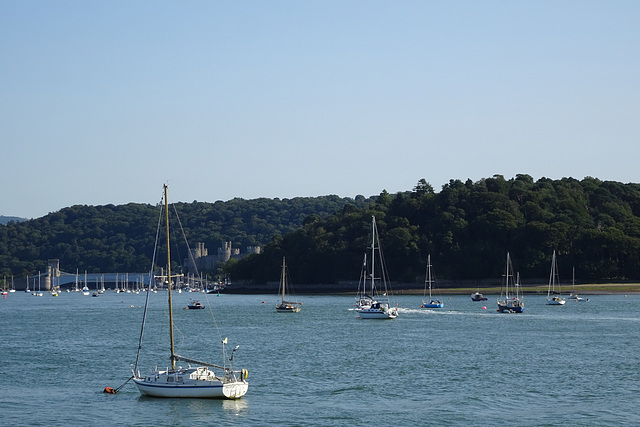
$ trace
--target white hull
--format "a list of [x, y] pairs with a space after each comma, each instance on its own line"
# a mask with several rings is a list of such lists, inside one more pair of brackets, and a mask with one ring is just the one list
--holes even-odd
[[234, 399], [240, 398], [246, 394], [249, 384], [241, 382], [223, 385], [222, 383], [207, 385], [188, 386], [186, 385], [179, 386], [159, 385], [148, 384], [140, 380], [134, 380], [139, 389], [142, 394], [153, 397], [180, 398], [201, 398]]
[[564, 305], [566, 302], [566, 300], [562, 298], [550, 298], [552, 299], [547, 299], [547, 305]]
[[397, 317], [397, 309], [391, 309], [383, 310], [376, 308], [367, 308], [365, 309], [360, 309], [356, 311], [359, 313], [361, 319], [393, 319]]
[[179, 398], [208, 398], [231, 399], [241, 398], [248, 391], [248, 383], [244, 380], [238, 380], [234, 378], [219, 378], [214, 376], [212, 372], [210, 376], [206, 379], [194, 379], [197, 375], [196, 369], [190, 369], [173, 372], [161, 371], [157, 373], [153, 373], [143, 378], [134, 378], [133, 380], [142, 394], [154, 397]]

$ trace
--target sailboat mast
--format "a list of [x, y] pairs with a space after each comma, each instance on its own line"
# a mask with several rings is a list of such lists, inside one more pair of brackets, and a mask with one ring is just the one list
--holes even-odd
[[284, 305], [285, 299], [285, 257], [283, 257], [282, 270], [281, 278], [282, 298], [282, 302]]
[[172, 370], [175, 370], [174, 336], [173, 329], [172, 295], [171, 288], [170, 248], [169, 229], [168, 201], [167, 196], [167, 186], [165, 183], [164, 188], [165, 210], [166, 236], [167, 250], [167, 268], [168, 290], [169, 318], [170, 328], [169, 326], [170, 334], [170, 339], [171, 361]]
[[372, 216], [372, 233], [371, 254], [372, 252], [371, 259], [371, 297], [374, 297], [375, 291], [374, 293], [375, 271], [375, 228], [376, 230], [375, 223], [375, 216]]
[[431, 269], [430, 254], [428, 255], [427, 266], [427, 280], [429, 291], [429, 297], [431, 300], [432, 296], [432, 288]]
[[510, 275], [509, 273], [511, 260], [510, 262], [510, 256], [509, 252], [507, 252], [506, 269], [505, 278], [506, 276], [505, 283], [505, 291], [506, 299], [509, 299], [509, 279]]

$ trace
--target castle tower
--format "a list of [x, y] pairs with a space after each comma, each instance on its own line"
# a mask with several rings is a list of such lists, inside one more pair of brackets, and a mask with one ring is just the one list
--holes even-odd
[[218, 260], [221, 262], [226, 262], [231, 258], [232, 250], [232, 243], [230, 242], [224, 242], [224, 247], [218, 249]]

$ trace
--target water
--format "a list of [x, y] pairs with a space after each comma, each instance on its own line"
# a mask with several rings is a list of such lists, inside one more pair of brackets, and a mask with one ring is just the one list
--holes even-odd
[[[349, 296], [298, 296], [304, 304], [300, 314], [276, 314], [276, 296], [176, 294], [177, 353], [215, 362], [221, 361], [220, 339], [229, 336], [229, 349], [241, 344], [235, 356], [236, 368], [248, 368], [250, 386], [246, 397], [236, 401], [145, 398], [131, 382], [115, 395], [101, 393], [105, 386], [118, 387], [131, 375], [130, 366], [134, 362], [145, 295], [105, 293], [96, 299], [76, 293], [39, 297], [17, 292], [0, 301], [2, 328], [0, 379], [1, 423], [8, 426], [103, 425], [439, 425], [612, 425], [640, 425], [640, 295], [593, 296], [589, 302], [568, 301], [565, 307], [546, 306], [543, 296], [527, 296], [525, 314], [497, 314], [494, 295], [485, 302], [472, 302], [468, 295], [445, 297], [444, 309], [420, 309], [421, 296], [399, 296], [400, 316], [395, 320], [358, 320], [351, 309], [354, 299]], [[166, 292], [152, 295], [145, 349], [152, 354], [141, 359], [141, 372], [168, 364], [168, 344], [164, 326]], [[216, 330], [209, 310], [183, 310], [191, 297], [215, 308]]]

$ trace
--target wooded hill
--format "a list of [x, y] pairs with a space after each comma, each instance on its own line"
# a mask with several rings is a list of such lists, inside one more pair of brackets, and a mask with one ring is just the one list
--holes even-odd
[[[69, 207], [37, 219], [0, 226], [0, 275], [21, 277], [45, 271], [48, 259], [59, 259], [62, 271], [73, 272], [86, 270], [90, 273], [113, 272], [146, 272], [150, 269], [161, 207], [147, 204], [130, 203], [125, 205], [86, 206], [80, 205]], [[364, 197], [344, 198], [333, 195], [318, 197], [303, 197], [288, 199], [269, 199], [263, 198], [248, 200], [237, 198], [229, 201], [176, 203], [175, 207], [191, 248], [195, 248], [196, 243], [203, 242], [212, 254], [227, 241], [232, 242], [233, 247], [243, 250], [247, 246], [265, 245], [276, 235], [284, 235], [298, 229], [310, 214], [324, 218], [341, 209], [346, 204], [362, 207], [371, 201]], [[179, 251], [173, 256], [176, 262], [188, 256], [182, 235], [178, 234], [173, 240]], [[173, 271], [180, 271], [176, 264]]]
[[286, 256], [293, 282], [305, 284], [332, 283], [341, 280], [358, 281], [363, 256], [369, 243], [371, 216], [375, 215], [390, 277], [394, 282], [423, 283], [427, 255], [431, 254], [435, 272], [440, 279], [464, 280], [501, 279], [506, 253], [510, 252], [514, 267], [524, 279], [537, 277], [548, 281], [552, 251], [557, 250], [561, 279], [569, 284], [574, 266], [580, 280], [601, 281], [640, 280], [640, 185], [605, 181], [589, 177], [580, 181], [570, 178], [554, 180], [544, 178], [534, 181], [529, 175], [518, 175], [510, 181], [499, 175], [476, 182], [452, 180], [437, 194], [425, 180], [421, 180], [412, 191], [393, 195], [383, 192], [373, 203], [361, 209], [347, 204], [339, 213], [324, 219], [314, 216], [307, 218], [302, 228], [281, 238], [277, 238], [259, 255], [249, 257], [227, 267], [233, 279], [246, 279], [258, 283], [277, 279], [282, 256]]
[[[574, 265], [578, 279], [593, 281], [640, 280], [640, 185], [599, 180], [595, 178], [554, 180], [543, 178], [536, 181], [526, 174], [507, 180], [497, 175], [476, 182], [452, 180], [438, 193], [423, 179], [412, 190], [391, 195], [384, 191], [378, 196], [349, 198], [330, 196], [314, 198], [234, 200], [212, 203], [177, 203], [176, 207], [191, 247], [202, 241], [213, 252], [225, 241], [231, 241], [234, 247], [265, 245], [263, 253], [227, 263], [224, 267], [234, 281], [245, 280], [260, 283], [279, 280], [282, 256], [286, 256], [294, 285], [358, 281], [363, 255], [369, 245], [371, 216], [375, 214], [390, 277], [393, 281], [415, 283], [423, 282], [426, 256], [431, 253], [437, 279], [467, 280], [501, 279], [506, 251], [510, 252], [515, 268], [523, 278], [548, 278], [552, 250], [557, 250], [561, 281], [569, 283]], [[142, 204], [128, 204], [119, 206], [73, 206], [37, 219], [0, 226], [0, 274], [19, 277], [45, 270], [47, 259], [58, 258], [65, 271], [116, 272], [149, 270], [159, 215], [159, 207]], [[184, 247], [174, 261], [187, 257]]]

